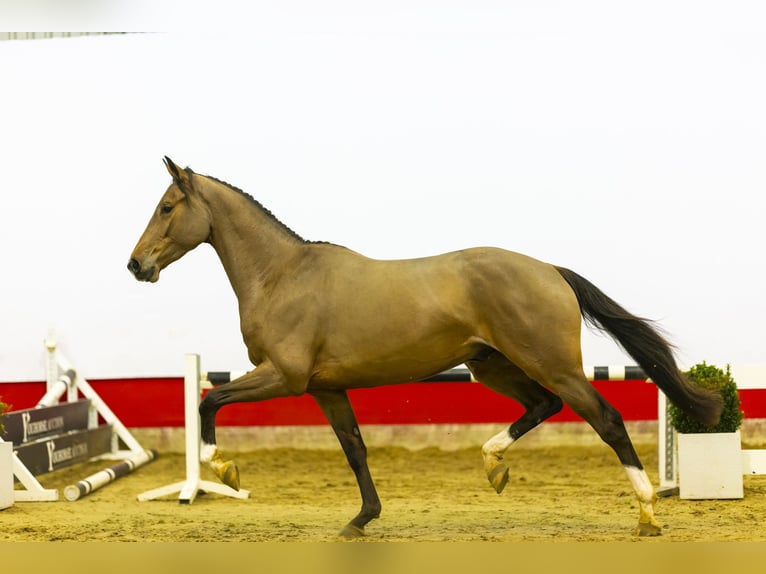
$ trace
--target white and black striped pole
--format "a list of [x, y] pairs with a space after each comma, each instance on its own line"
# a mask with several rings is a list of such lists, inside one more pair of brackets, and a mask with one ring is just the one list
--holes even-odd
[[57, 404], [64, 393], [68, 391], [73, 386], [76, 379], [76, 372], [72, 369], [68, 369], [67, 371], [59, 376], [47, 390], [44, 396], [40, 399], [36, 405], [36, 408], [48, 407]]
[[153, 449], [139, 452], [117, 464], [93, 474], [83, 479], [72, 485], [65, 486], [64, 495], [68, 501], [75, 501], [129, 473], [149, 462], [153, 460], [157, 457], [157, 452]]

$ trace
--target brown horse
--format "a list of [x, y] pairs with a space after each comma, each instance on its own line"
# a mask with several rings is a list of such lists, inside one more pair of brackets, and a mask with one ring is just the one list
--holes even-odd
[[568, 404], [612, 447], [625, 469], [640, 504], [639, 535], [657, 535], [661, 530], [652, 510], [656, 496], [617, 411], [591, 386], [582, 369], [580, 338], [582, 319], [605, 331], [618, 341], [674, 404], [706, 424], [714, 424], [720, 416], [721, 398], [688, 383], [677, 367], [670, 347], [650, 322], [632, 315], [575, 272], [497, 248], [475, 248], [419, 259], [382, 261], [370, 259], [338, 245], [305, 241], [279, 221], [252, 197], [224, 182], [183, 169], [165, 157], [165, 164], [173, 180], [163, 195], [127, 265], [137, 280], [156, 282], [162, 269], [202, 243], [210, 243], [220, 258], [238, 300], [242, 335], [255, 369], [235, 381], [212, 389], [200, 403], [202, 456], [225, 484], [239, 489], [239, 472], [233, 462], [224, 460], [216, 446], [215, 413], [226, 404], [308, 394], [315, 399], [332, 426], [356, 476], [362, 499], [361, 511], [340, 532], [347, 537], [363, 535], [366, 523], [380, 515], [381, 505], [368, 468], [365, 448], [346, 389], [419, 381], [464, 362], [480, 383], [521, 403], [526, 413], [483, 446], [484, 466], [491, 484], [499, 494], [507, 483], [509, 468], [502, 455], [514, 441]]

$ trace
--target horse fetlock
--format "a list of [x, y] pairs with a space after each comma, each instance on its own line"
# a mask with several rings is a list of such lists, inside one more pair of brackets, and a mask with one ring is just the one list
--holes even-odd
[[636, 531], [637, 536], [656, 536], [661, 534], [662, 528], [655, 518], [654, 513], [654, 504], [658, 499], [657, 495], [652, 486], [644, 470], [630, 465], [625, 465], [625, 469], [634, 489], [639, 506], [640, 512], [639, 522]]
[[639, 536], [653, 536], [661, 533], [661, 527], [654, 515], [654, 507], [653, 503], [657, 498], [655, 494], [650, 500], [646, 501], [638, 500], [639, 504], [640, 512], [638, 531]]
[[209, 444], [203, 440], [201, 445], [200, 452], [200, 461], [204, 463], [211, 463], [215, 459], [222, 460], [215, 444]]

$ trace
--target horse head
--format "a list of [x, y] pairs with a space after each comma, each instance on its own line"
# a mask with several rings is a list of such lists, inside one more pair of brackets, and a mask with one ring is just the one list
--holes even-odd
[[166, 156], [164, 162], [173, 180], [163, 195], [146, 228], [132, 252], [128, 265], [129, 270], [137, 280], [153, 282], [158, 280], [160, 271], [203, 242], [209, 240], [211, 229], [210, 214], [204, 202], [195, 188], [193, 181], [194, 173], [188, 168], [182, 169]]

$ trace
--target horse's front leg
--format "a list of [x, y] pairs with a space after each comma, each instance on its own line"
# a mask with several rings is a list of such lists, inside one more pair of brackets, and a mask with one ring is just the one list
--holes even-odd
[[281, 397], [292, 396], [300, 393], [291, 388], [270, 364], [263, 364], [256, 369], [232, 381], [213, 388], [205, 395], [199, 406], [202, 442], [200, 456], [201, 462], [208, 463], [221, 482], [238, 491], [240, 487], [239, 469], [233, 461], [224, 459], [216, 445], [215, 418], [218, 410], [225, 405], [242, 402], [254, 402]]
[[341, 530], [340, 535], [347, 538], [363, 537], [366, 524], [373, 519], [379, 517], [381, 510], [381, 504], [367, 464], [367, 452], [351, 404], [345, 391], [312, 391], [311, 393], [330, 423], [340, 443], [350, 465], [355, 474], [362, 498], [362, 507], [359, 513]]

